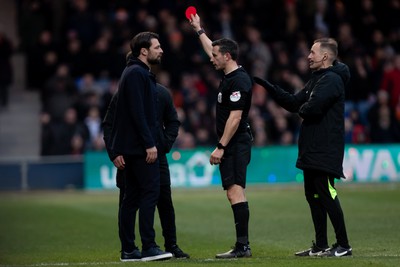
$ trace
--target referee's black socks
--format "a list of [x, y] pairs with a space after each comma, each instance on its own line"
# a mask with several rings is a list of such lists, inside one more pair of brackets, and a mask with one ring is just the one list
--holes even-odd
[[235, 204], [231, 206], [233, 211], [235, 224], [236, 232], [236, 242], [240, 244], [247, 245], [248, 245], [248, 231], [249, 215], [249, 211], [248, 202], [241, 202]]

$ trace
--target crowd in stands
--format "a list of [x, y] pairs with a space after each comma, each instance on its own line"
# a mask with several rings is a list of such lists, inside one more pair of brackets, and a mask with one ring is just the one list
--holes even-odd
[[[42, 127], [42, 155], [80, 154], [87, 150], [104, 150], [101, 123], [112, 95], [118, 88], [118, 80], [125, 65], [125, 56], [128, 51], [131, 38], [140, 31], [152, 31], [158, 33], [164, 53], [161, 65], [152, 70], [157, 76], [157, 81], [170, 89], [182, 124], [175, 147], [183, 149], [201, 146], [213, 146], [217, 143], [214, 126], [214, 109], [218, 87], [222, 74], [215, 71], [184, 15], [187, 6], [194, 5], [201, 16], [204, 29], [212, 40], [224, 37], [232, 38], [239, 43], [241, 52], [239, 62], [253, 76], [262, 77], [292, 92], [301, 89], [310, 76], [307, 58], [313, 39], [327, 36], [336, 38], [339, 44], [339, 59], [350, 67], [352, 77], [346, 92], [346, 142], [355, 144], [372, 143], [394, 143], [400, 140], [400, 0], [375, 1], [371, 0], [238, 0], [224, 1], [206, 0], [190, 1], [168, 0], [159, 1], [139, 0], [18, 0], [18, 19], [20, 43], [18, 49], [27, 57], [27, 88], [40, 91], [42, 104], [40, 119]], [[271, 145], [291, 145], [297, 142], [300, 118], [297, 114], [292, 114], [277, 106], [264, 89], [256, 85], [253, 89], [253, 103], [249, 116], [252, 129], [255, 137], [254, 146], [259, 147]]]

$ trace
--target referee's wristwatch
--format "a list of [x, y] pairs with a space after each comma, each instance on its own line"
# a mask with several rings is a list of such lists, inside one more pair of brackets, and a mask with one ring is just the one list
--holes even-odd
[[226, 148], [227, 147], [223, 145], [219, 142], [217, 145], [218, 150], [219, 149], [221, 149], [225, 150]]
[[205, 33], [205, 31], [202, 27], [200, 30], [196, 32], [198, 36], [199, 36], [204, 33]]

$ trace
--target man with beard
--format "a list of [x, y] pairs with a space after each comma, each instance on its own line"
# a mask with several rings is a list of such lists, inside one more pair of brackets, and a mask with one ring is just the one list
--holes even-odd
[[[171, 180], [168, 161], [166, 155], [171, 149], [178, 135], [180, 123], [171, 95], [167, 88], [158, 83], [157, 84], [158, 114], [158, 121], [161, 125], [158, 127], [159, 131], [158, 153], [160, 172], [160, 193], [157, 205], [159, 215], [163, 234], [165, 242], [165, 251], [172, 253], [175, 258], [190, 258], [189, 254], [183, 252], [177, 244], [177, 237], [175, 219], [175, 212], [172, 199], [171, 184]], [[125, 193], [125, 162], [122, 155], [115, 154], [109, 147], [109, 141], [112, 128], [116, 105], [118, 100], [118, 92], [116, 92], [112, 98], [102, 124], [104, 135], [104, 139], [109, 157], [116, 167], [118, 168], [116, 176], [116, 185], [119, 189], [119, 207], [121, 207]], [[129, 51], [126, 58], [128, 64], [132, 58], [131, 51]], [[120, 226], [120, 222], [117, 224]]]
[[[158, 141], [157, 100], [157, 93], [155, 76], [151, 71], [151, 66], [160, 63], [163, 52], [159, 40], [158, 34], [150, 32], [141, 32], [134, 37], [130, 44], [132, 56], [121, 76], [118, 92], [118, 97], [110, 143], [110, 149], [122, 157], [124, 161], [119, 163], [125, 165], [125, 194], [120, 208], [119, 217], [120, 224], [119, 235], [121, 243], [121, 261], [148, 261], [170, 259], [172, 255], [161, 250], [155, 242], [154, 215], [160, 191], [160, 176], [157, 146]], [[136, 213], [139, 209], [139, 228], [142, 244], [142, 253], [135, 244], [135, 227]]]

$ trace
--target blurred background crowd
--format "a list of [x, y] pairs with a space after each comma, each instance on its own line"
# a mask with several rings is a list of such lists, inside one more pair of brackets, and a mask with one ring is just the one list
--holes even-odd
[[[151, 70], [157, 75], [157, 81], [170, 89], [182, 125], [174, 147], [183, 149], [215, 145], [217, 141], [215, 136], [214, 109], [218, 87], [222, 74], [215, 71], [184, 15], [187, 6], [192, 5], [196, 6], [206, 32], [212, 40], [223, 37], [232, 38], [240, 44], [240, 62], [252, 76], [262, 77], [292, 92], [301, 89], [310, 76], [307, 57], [314, 39], [327, 36], [336, 38], [339, 44], [339, 59], [350, 67], [352, 77], [346, 92], [346, 142], [355, 144], [372, 143], [394, 143], [400, 140], [400, 0], [373, 1], [369, 0], [237, 0], [226, 1], [208, 0], [191, 1], [169, 0], [17, 0], [19, 44], [10, 44], [5, 36], [0, 33], [0, 55], [2, 63], [6, 64], [11, 53], [17, 51], [26, 55], [27, 90], [40, 91], [41, 107], [41, 155], [81, 154], [87, 150], [104, 150], [101, 123], [111, 98], [118, 88], [118, 80], [125, 65], [125, 56], [129, 49], [129, 43], [133, 36], [141, 31], [152, 31], [158, 33], [164, 53], [162, 64]], [[297, 114], [292, 114], [277, 106], [262, 87], [255, 85], [253, 89], [253, 102], [249, 117], [255, 139], [254, 146], [259, 147], [271, 145], [291, 145], [297, 142], [300, 118]], [[12, 74], [10, 69], [10, 73], [0, 72], [1, 86], [5, 87], [11, 83]]]

